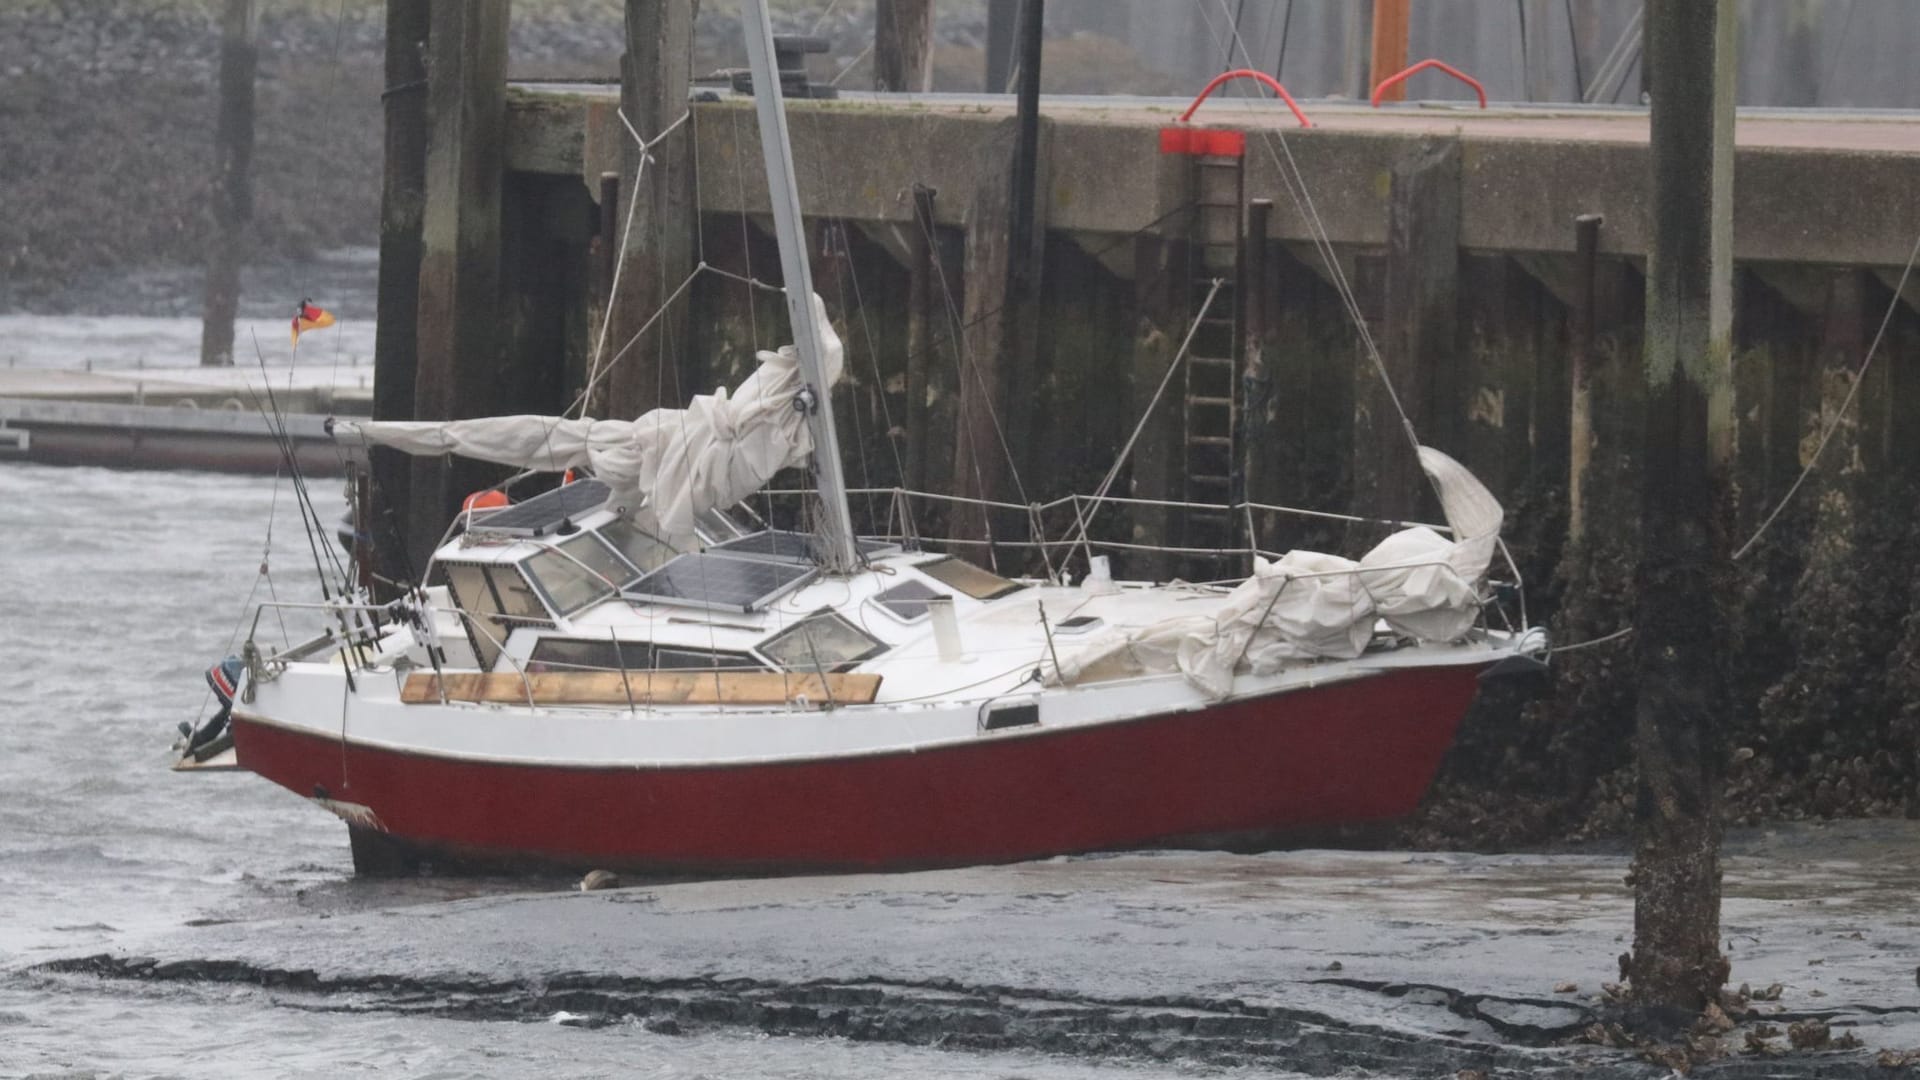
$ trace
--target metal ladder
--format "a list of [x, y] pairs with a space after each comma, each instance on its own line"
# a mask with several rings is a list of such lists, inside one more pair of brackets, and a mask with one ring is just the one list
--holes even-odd
[[[1193, 158], [1195, 203], [1190, 219], [1190, 311], [1199, 312], [1217, 278], [1225, 282], [1196, 330], [1185, 364], [1184, 432], [1185, 454], [1185, 495], [1187, 502], [1231, 504], [1243, 498], [1238, 436], [1241, 399], [1239, 371], [1241, 350], [1239, 281], [1244, 185], [1242, 157], [1206, 156]], [[1189, 510], [1183, 516], [1183, 547], [1233, 549], [1239, 544], [1235, 515], [1225, 511]]]

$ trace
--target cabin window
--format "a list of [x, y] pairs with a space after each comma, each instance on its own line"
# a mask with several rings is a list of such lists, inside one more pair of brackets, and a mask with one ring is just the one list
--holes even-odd
[[1034, 701], [1014, 704], [994, 705], [986, 711], [982, 720], [982, 730], [992, 731], [1015, 727], [1033, 726], [1039, 724], [1039, 706]]
[[992, 600], [1019, 590], [1024, 586], [960, 559], [950, 557], [914, 566], [915, 570], [944, 584], [976, 600]]
[[559, 550], [575, 559], [616, 589], [622, 588], [637, 580], [642, 575], [620, 558], [600, 536], [590, 532], [583, 532], [559, 544]]
[[678, 553], [673, 547], [640, 529], [626, 518], [619, 518], [601, 527], [599, 534], [642, 574], [654, 570]]
[[519, 567], [512, 565], [494, 565], [485, 568], [503, 612], [512, 624], [552, 625], [551, 613]]
[[542, 637], [535, 643], [526, 666], [528, 673], [598, 670], [620, 670], [622, 658], [635, 667], [644, 666], [648, 652], [647, 643], [617, 643], [610, 639], [581, 639]]
[[662, 647], [654, 649], [654, 668], [660, 670], [676, 670], [724, 668], [764, 669], [764, 664], [748, 654], [683, 648]]
[[616, 642], [612, 639], [544, 637], [536, 642], [526, 666], [529, 673], [542, 672], [642, 670], [764, 669], [765, 665], [748, 653], [650, 645], [646, 642], [624, 641]]
[[509, 633], [519, 625], [551, 626], [547, 611], [516, 567], [442, 561], [438, 566], [446, 581], [456, 606], [467, 615], [463, 625], [483, 669], [492, 668]]
[[906, 622], [915, 622], [928, 616], [928, 599], [946, 594], [937, 591], [923, 582], [913, 579], [909, 579], [877, 594], [874, 598], [875, 603], [892, 615]]
[[759, 651], [786, 669], [800, 672], [839, 671], [884, 652], [887, 646], [830, 609], [823, 609], [771, 637], [759, 646]]
[[[524, 560], [524, 567], [551, 601], [555, 611], [563, 615], [570, 614], [611, 595], [617, 587], [600, 576], [601, 568], [590, 563], [582, 565], [591, 549], [584, 545], [577, 549], [544, 550]], [[602, 547], [597, 554], [603, 563], [614, 562]], [[595, 543], [590, 536], [581, 536], [574, 539]], [[624, 567], [616, 571], [619, 577], [625, 577]]]

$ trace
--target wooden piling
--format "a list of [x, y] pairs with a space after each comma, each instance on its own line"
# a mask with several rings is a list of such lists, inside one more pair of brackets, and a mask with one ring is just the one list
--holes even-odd
[[[634, 186], [642, 150], [622, 129], [622, 203], [619, 213], [625, 235], [618, 295], [611, 299], [612, 324], [602, 364], [614, 363], [603, 377], [608, 385], [607, 415], [626, 419], [662, 405], [682, 405], [692, 389], [682, 384], [681, 362], [689, 342], [689, 306], [684, 299], [662, 314], [666, 300], [695, 269], [697, 241], [691, 121], [663, 140], [661, 134], [688, 111], [694, 0], [627, 0], [625, 10], [626, 47], [622, 57], [621, 111], [643, 139], [656, 140], [643, 182]], [[659, 312], [660, 318], [642, 339], [635, 340], [638, 330]]]
[[1570, 407], [1568, 489], [1568, 543], [1577, 546], [1584, 537], [1586, 521], [1585, 499], [1587, 474], [1594, 448], [1593, 429], [1592, 371], [1594, 363], [1596, 266], [1602, 215], [1584, 214], [1575, 218], [1575, 282], [1569, 316]]
[[[420, 281], [428, 125], [426, 52], [431, 26], [429, 0], [388, 0], [386, 12], [383, 167], [372, 412], [376, 420], [414, 420]], [[361, 528], [374, 538], [378, 574], [393, 582], [417, 582], [422, 565], [412, 561], [407, 537], [412, 465], [407, 456], [392, 448], [376, 447], [369, 450], [369, 517]]]
[[[1132, 351], [1128, 416], [1145, 420], [1129, 460], [1131, 498], [1161, 501], [1178, 499], [1184, 487], [1185, 450], [1182, 438], [1182, 411], [1173, 396], [1178, 390], [1177, 377], [1156, 406], [1153, 398], [1178, 350], [1187, 317], [1185, 302], [1189, 294], [1187, 242], [1183, 237], [1144, 235], [1134, 238], [1134, 307], [1138, 313]], [[1131, 544], [1162, 545], [1170, 543], [1176, 518], [1166, 506], [1144, 505], [1130, 508]], [[1172, 562], [1160, 552], [1130, 552], [1123, 560], [1128, 576], [1158, 580], [1170, 574]]]
[[1377, 343], [1392, 391], [1369, 362], [1356, 371], [1354, 474], [1355, 514], [1401, 520], [1422, 512], [1426, 484], [1394, 403], [1394, 393], [1418, 437], [1446, 452], [1459, 454], [1462, 411], [1455, 402], [1461, 382], [1457, 344], [1460, 204], [1460, 152], [1457, 140], [1430, 141], [1393, 166], [1384, 290]]
[[932, 90], [932, 66], [933, 24], [930, 0], [877, 0], [875, 12], [874, 83], [875, 90], [908, 93], [924, 93]]
[[[1038, 194], [1046, 190], [1048, 125], [1037, 111], [1043, 0], [1023, 0], [1019, 106], [1015, 119], [995, 129], [991, 167], [984, 168], [968, 217], [965, 294], [967, 337], [962, 349], [953, 491], [962, 497], [1002, 501], [1016, 498], [1020, 491], [1011, 478], [1023, 472], [1020, 435], [1031, 417], [1032, 388], [1020, 375], [1031, 372], [1037, 342], [1047, 203]], [[983, 540], [991, 530], [991, 515], [962, 512], [953, 517], [956, 537]]]
[[908, 320], [908, 344], [905, 377], [906, 417], [906, 485], [913, 491], [926, 491], [927, 472], [929, 381], [930, 351], [937, 250], [934, 204], [936, 192], [922, 184], [913, 188], [914, 224], [909, 233], [910, 273]]
[[[503, 350], [500, 303], [501, 198], [505, 131], [505, 87], [508, 0], [474, 0], [470, 3], [432, 5], [429, 38], [428, 136], [425, 160], [414, 406], [417, 418], [439, 420], [485, 415], [498, 411], [494, 388]], [[415, 566], [422, 568], [468, 490], [487, 484], [495, 472], [468, 461], [423, 457], [412, 460], [409, 542]]]
[[223, 8], [218, 120], [215, 136], [215, 170], [212, 184], [214, 229], [210, 249], [204, 297], [201, 366], [230, 366], [233, 362], [235, 321], [239, 296], [239, 275], [250, 249], [252, 218], [252, 157], [254, 148], [257, 11], [254, 0], [226, 0]]
[[[1268, 480], [1264, 472], [1272, 390], [1271, 374], [1264, 360], [1269, 333], [1267, 321], [1268, 295], [1267, 265], [1270, 243], [1268, 236], [1273, 205], [1272, 199], [1257, 198], [1248, 201], [1240, 260], [1241, 279], [1236, 294], [1241, 309], [1242, 351], [1240, 422], [1238, 426], [1240, 483], [1236, 498], [1246, 501], [1266, 501]], [[1257, 549], [1265, 529], [1260, 518], [1256, 516], [1248, 544]]]
[[1652, 217], [1643, 371], [1647, 402], [1642, 485], [1641, 556], [1636, 577], [1635, 649], [1639, 688], [1636, 722], [1638, 777], [1634, 947], [1629, 962], [1633, 996], [1645, 1004], [1699, 1011], [1716, 998], [1729, 970], [1719, 948], [1721, 878], [1719, 807], [1727, 758], [1719, 593], [1727, 572], [1726, 500], [1730, 450], [1731, 251], [1721, 240], [1730, 221], [1734, 4], [1727, 0], [1650, 0], [1645, 21], [1653, 86], [1650, 144]]

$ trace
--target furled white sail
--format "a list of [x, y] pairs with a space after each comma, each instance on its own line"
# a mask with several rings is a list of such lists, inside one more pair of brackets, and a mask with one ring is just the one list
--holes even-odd
[[1048, 684], [1072, 683], [1084, 676], [1098, 678], [1179, 671], [1195, 686], [1216, 699], [1230, 694], [1235, 673], [1270, 674], [1288, 663], [1312, 659], [1351, 659], [1363, 653], [1380, 621], [1399, 634], [1426, 641], [1457, 641], [1471, 631], [1480, 610], [1479, 588], [1496, 550], [1503, 513], [1497, 500], [1468, 470], [1440, 451], [1421, 446], [1420, 462], [1435, 484], [1454, 539], [1420, 526], [1392, 533], [1358, 561], [1298, 549], [1272, 561], [1255, 558], [1253, 575], [1237, 586], [1211, 615], [1178, 617], [1136, 627], [1116, 627], [1043, 671]]
[[[696, 516], [709, 509], [730, 507], [760, 489], [779, 469], [804, 465], [814, 448], [804, 415], [795, 405], [804, 382], [793, 345], [758, 353], [759, 367], [730, 395], [723, 386], [710, 395], [696, 395], [686, 409], [655, 409], [632, 421], [521, 415], [438, 422], [339, 421], [334, 427], [337, 440], [388, 446], [416, 455], [454, 454], [516, 467], [554, 471], [584, 467], [613, 488], [613, 504], [633, 513], [640, 524], [671, 543], [693, 545]], [[838, 381], [843, 367], [843, 348], [816, 294], [811, 308], [819, 328], [822, 365], [829, 385]]]

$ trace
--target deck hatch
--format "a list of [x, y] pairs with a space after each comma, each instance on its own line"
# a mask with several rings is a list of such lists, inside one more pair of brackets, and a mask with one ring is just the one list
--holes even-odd
[[928, 613], [927, 599], [943, 594], [919, 580], [908, 579], [875, 595], [874, 602], [890, 614], [906, 622], [914, 622], [926, 617]]
[[813, 565], [705, 551], [682, 554], [670, 560], [621, 593], [630, 600], [745, 612], [755, 611], [809, 580], [817, 572]]
[[1024, 588], [1021, 584], [1007, 579], [959, 558], [948, 557], [915, 565], [914, 569], [974, 599], [984, 601], [992, 600]]

